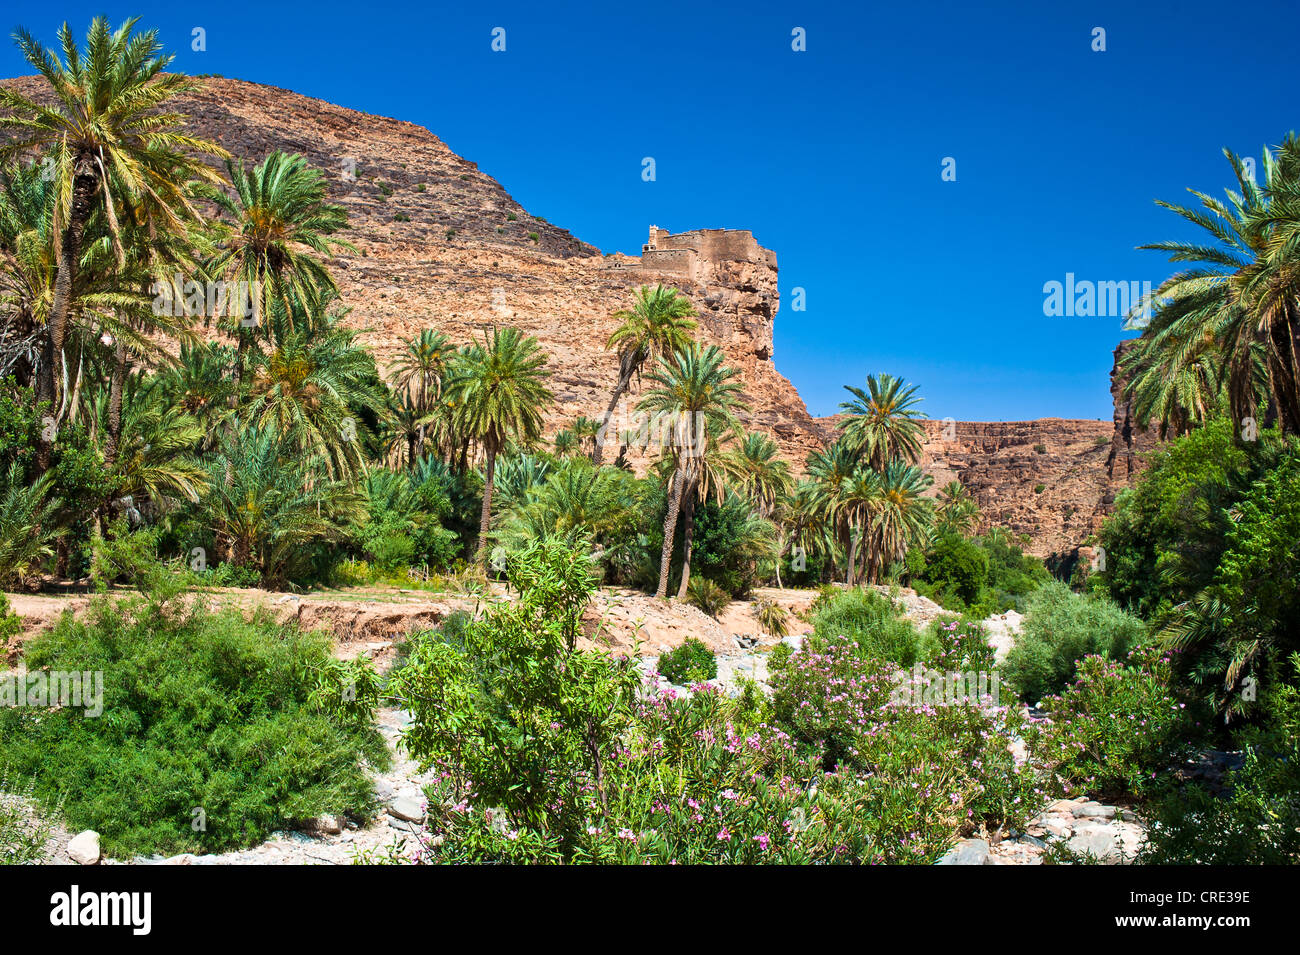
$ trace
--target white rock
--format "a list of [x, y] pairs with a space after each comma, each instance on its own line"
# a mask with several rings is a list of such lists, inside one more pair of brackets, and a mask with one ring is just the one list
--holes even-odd
[[388, 814], [396, 819], [418, 823], [423, 822], [425, 814], [418, 800], [408, 796], [398, 796], [391, 801], [388, 807]]
[[91, 865], [98, 864], [101, 858], [100, 837], [98, 833], [92, 830], [87, 830], [82, 832], [69, 841], [67, 848], [68, 855], [75, 862], [82, 865]]

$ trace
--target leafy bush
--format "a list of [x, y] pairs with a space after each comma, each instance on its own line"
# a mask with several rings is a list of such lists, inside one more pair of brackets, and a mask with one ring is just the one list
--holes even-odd
[[746, 499], [731, 493], [720, 503], [710, 500], [696, 510], [692, 562], [692, 572], [715, 582], [733, 597], [743, 596], [754, 586], [760, 562], [769, 559], [775, 551], [775, 529], [771, 522], [755, 515]]
[[[1151, 804], [1148, 838], [1138, 859], [1142, 863], [1172, 865], [1271, 865], [1300, 863], [1300, 727], [1300, 695], [1295, 686], [1280, 681], [1269, 685], [1260, 702], [1266, 716], [1262, 726], [1245, 734], [1246, 761], [1242, 767], [1226, 776], [1227, 793], [1216, 795], [1200, 784], [1186, 784], [1163, 791]], [[1289, 664], [1300, 679], [1300, 655], [1293, 655]]]
[[677, 685], [688, 685], [702, 683], [717, 678], [717, 665], [715, 653], [699, 639], [692, 637], [676, 648], [665, 652], [658, 658], [657, 669], [661, 676]]
[[689, 602], [710, 616], [716, 618], [726, 607], [730, 602], [731, 598], [725, 590], [709, 579], [702, 577], [693, 577], [687, 588]]
[[913, 838], [945, 849], [955, 834], [979, 823], [996, 825], [1012, 819], [1021, 823], [1036, 810], [1041, 795], [1029, 766], [1017, 763], [1007, 747], [1008, 737], [1019, 730], [1019, 711], [969, 702], [937, 705], [919, 700], [912, 702], [897, 694], [905, 675], [891, 662], [863, 657], [854, 641], [846, 638], [834, 638], [795, 653], [772, 678], [774, 716], [797, 739], [819, 753], [823, 768], [868, 774], [878, 825], [905, 845]]
[[1059, 696], [1048, 697], [1042, 702], [1049, 720], [1032, 728], [1027, 738], [1032, 752], [1074, 789], [1103, 797], [1140, 796], [1152, 791], [1157, 774], [1168, 769], [1186, 750], [1195, 730], [1185, 704], [1175, 694], [1170, 656], [1147, 644], [1134, 649], [1123, 662], [1092, 654], [1079, 662], [1079, 678]]
[[769, 674], [774, 673], [786, 667], [795, 650], [789, 644], [782, 642], [772, 647], [768, 654], [767, 660]]
[[[36, 781], [36, 793], [47, 808], [61, 803], [71, 828], [98, 830], [108, 853], [215, 851], [255, 844], [278, 828], [328, 812], [364, 816], [374, 802], [362, 759], [383, 767], [389, 755], [373, 727], [346, 728], [308, 704], [311, 673], [331, 665], [326, 637], [276, 625], [266, 616], [247, 621], [237, 612], [210, 613], [193, 597], [157, 596], [120, 601], [95, 599], [83, 620], [66, 613], [53, 630], [26, 644], [27, 669], [103, 672], [103, 712], [96, 718], [83, 709], [40, 710], [30, 707], [0, 709], [0, 764]], [[206, 829], [199, 828], [197, 809], [202, 811]]]
[[1113, 660], [1122, 658], [1142, 637], [1145, 628], [1140, 620], [1121, 610], [1103, 596], [1078, 596], [1060, 581], [1054, 581], [1040, 588], [1031, 598], [1021, 632], [1006, 659], [1005, 670], [1008, 679], [1026, 702], [1035, 703], [1048, 694], [1062, 691], [1074, 678], [1077, 662], [1089, 655], [1101, 655]]
[[760, 626], [765, 633], [775, 637], [785, 637], [788, 633], [788, 612], [776, 602], [771, 600], [759, 600], [754, 607], [754, 612]]
[[820, 641], [845, 636], [854, 641], [864, 655], [893, 662], [906, 669], [911, 667], [919, 658], [920, 636], [914, 627], [902, 617], [892, 601], [875, 591], [867, 589], [835, 590], [818, 598], [812, 607], [813, 641]]
[[925, 553], [925, 564], [921, 579], [931, 586], [916, 588], [946, 608], [960, 611], [977, 602], [984, 587], [989, 570], [988, 557], [975, 543], [955, 533], [939, 534]]
[[546, 831], [570, 847], [585, 824], [588, 797], [610, 798], [605, 774], [628, 722], [638, 680], [631, 662], [575, 648], [592, 585], [593, 564], [586, 552], [548, 538], [507, 559], [507, 577], [520, 600], [491, 608], [481, 619], [468, 624], [454, 640], [427, 640], [414, 647], [408, 662], [390, 681], [389, 690], [411, 709], [413, 721], [404, 742], [425, 765], [438, 765], [468, 787], [485, 806], [500, 807], [521, 823]]
[[5, 649], [10, 639], [16, 636], [22, 632], [21, 618], [11, 610], [11, 606], [8, 596], [0, 592], [0, 668], [4, 668]]

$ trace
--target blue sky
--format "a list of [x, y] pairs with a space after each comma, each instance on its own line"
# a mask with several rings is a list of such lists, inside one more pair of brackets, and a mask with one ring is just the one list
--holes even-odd
[[[650, 222], [669, 229], [748, 228], [779, 257], [782, 296], [774, 358], [817, 415], [835, 412], [845, 385], [886, 370], [918, 384], [931, 417], [982, 420], [1111, 416], [1107, 379], [1113, 347], [1126, 334], [1116, 317], [1045, 317], [1043, 285], [1051, 281], [1160, 281], [1172, 270], [1159, 254], [1134, 250], [1143, 242], [1194, 235], [1152, 199], [1182, 200], [1188, 187], [1219, 193], [1231, 180], [1222, 147], [1253, 155], [1297, 127], [1294, 39], [1300, 19], [1297, 3], [1122, 2], [834, 4], [801, 2], [513, 3], [136, 3], [6, 6], [3, 27], [25, 26], [49, 43], [65, 17], [79, 35], [96, 12], [158, 27], [179, 68], [271, 84], [361, 110], [421, 123], [504, 185], [525, 207], [607, 251], [638, 253]], [[0, 50], [0, 75], [30, 72], [11, 45]], [[506, 52], [491, 51], [493, 27], [506, 29]], [[789, 309], [794, 287], [806, 290], [806, 312]], [[195, 26], [206, 29], [207, 51], [190, 50]], [[656, 159], [656, 181], [642, 181], [642, 158]], [[807, 50], [791, 50], [793, 28], [805, 28]], [[955, 182], [941, 179], [944, 157], [955, 159]], [[1092, 51], [1095, 27], [1105, 29], [1106, 52]]]

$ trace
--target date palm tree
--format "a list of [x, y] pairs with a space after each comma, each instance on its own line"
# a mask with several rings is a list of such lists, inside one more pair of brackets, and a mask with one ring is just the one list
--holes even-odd
[[832, 540], [842, 545], [846, 556], [851, 548], [850, 531], [845, 506], [848, 484], [859, 467], [855, 455], [842, 438], [829, 445], [825, 450], [811, 453], [806, 460], [805, 467], [807, 481], [804, 487], [804, 510], [809, 520], [824, 527]]
[[[286, 335], [255, 366], [248, 409], [249, 418], [261, 428], [273, 427], [297, 453], [317, 452], [322, 456], [331, 477], [352, 478], [365, 469], [365, 457], [362, 442], [367, 432], [359, 416], [365, 413], [378, 417], [384, 412], [384, 394], [371, 353], [356, 342], [357, 332], [340, 328], [335, 314], [327, 314], [316, 332], [307, 332], [299, 322], [298, 329]], [[273, 313], [282, 307], [278, 300], [272, 303]]]
[[979, 509], [975, 501], [961, 482], [954, 480], [946, 484], [938, 493], [935, 512], [937, 530], [957, 534], [966, 534], [971, 530], [978, 517]]
[[1128, 392], [1138, 400], [1134, 411], [1159, 419], [1162, 431], [1183, 431], [1213, 413], [1219, 388], [1224, 387], [1234, 422], [1257, 417], [1261, 398], [1268, 403], [1267, 418], [1276, 418], [1284, 433], [1300, 433], [1300, 141], [1292, 133], [1275, 153], [1264, 149], [1259, 185], [1237, 155], [1225, 149], [1239, 191], [1228, 190], [1222, 200], [1191, 189], [1200, 208], [1156, 201], [1209, 234], [1210, 242], [1166, 241], [1140, 247], [1168, 253], [1170, 261], [1191, 264], [1161, 284], [1152, 295], [1152, 315], [1125, 366], [1132, 377]]
[[669, 356], [686, 348], [692, 340], [691, 334], [696, 327], [694, 319], [697, 313], [690, 301], [674, 289], [657, 284], [654, 288], [642, 286], [634, 294], [633, 307], [615, 312], [613, 317], [621, 323], [606, 342], [606, 350], [617, 349], [619, 358], [619, 376], [596, 437], [596, 444], [592, 459], [594, 464], [600, 466], [611, 419], [619, 402], [647, 363]]
[[486, 568], [491, 527], [491, 505], [497, 456], [511, 438], [522, 443], [536, 441], [542, 433], [543, 412], [554, 398], [545, 383], [547, 358], [536, 339], [513, 328], [494, 328], [481, 344], [475, 343], [462, 349], [454, 359], [456, 367], [445, 385], [445, 395], [456, 407], [457, 426], [464, 433], [480, 443], [485, 454], [484, 485], [477, 559]]
[[902, 559], [910, 548], [924, 543], [928, 539], [933, 517], [933, 502], [922, 495], [932, 485], [932, 479], [917, 466], [895, 461], [888, 464], [880, 475], [880, 496], [872, 514], [866, 576], [869, 583], [876, 583], [881, 572], [889, 562]]
[[733, 489], [747, 496], [758, 514], [763, 517], [770, 516], [781, 498], [792, 493], [793, 483], [789, 463], [779, 458], [779, 447], [770, 436], [759, 433], [747, 433], [741, 441], [729, 449], [720, 465]]
[[[455, 348], [445, 334], [424, 328], [419, 335], [402, 341], [403, 348], [393, 366], [390, 379], [395, 387], [403, 389], [412, 394], [414, 406], [422, 416], [428, 414], [435, 400], [441, 396], [447, 363], [455, 353]], [[413, 458], [424, 454], [424, 429], [418, 429]]]
[[323, 260], [343, 249], [356, 252], [354, 245], [334, 236], [348, 225], [344, 208], [327, 202], [327, 186], [320, 172], [308, 165], [303, 156], [275, 151], [251, 169], [242, 162], [227, 161], [226, 168], [234, 189], [233, 195], [223, 190], [210, 190], [209, 197], [228, 216], [230, 228], [206, 268], [215, 277], [228, 282], [243, 282], [251, 292], [253, 315], [235, 314], [224, 316], [224, 328], [236, 337], [237, 353], [233, 376], [237, 402], [245, 381], [248, 351], [259, 338], [268, 339], [273, 300], [286, 323], [284, 332], [313, 331], [324, 322], [327, 304], [338, 295], [337, 286]]
[[[86, 229], [96, 208], [101, 212], [120, 264], [126, 262], [118, 222], [116, 184], [134, 196], [148, 197], [165, 214], [172, 213], [179, 227], [182, 211], [193, 217], [194, 209], [183, 185], [194, 178], [219, 183], [219, 175], [201, 161], [202, 155], [227, 156], [221, 147], [184, 133], [183, 116], [169, 108], [169, 100], [196, 87], [182, 74], [164, 72], [173, 57], [163, 53], [156, 30], [133, 33], [136, 19], [129, 19], [113, 31], [103, 17], [94, 19], [86, 34], [84, 50], [79, 48], [66, 22], [58, 32], [62, 58], [20, 27], [14, 36], [21, 54], [47, 82], [54, 97], [49, 104], [27, 98], [11, 88], [0, 88], [0, 129], [10, 134], [0, 151], [0, 160], [39, 152], [57, 187], [53, 229], [57, 237], [57, 269], [42, 347], [42, 359], [36, 397], [57, 406], [65, 342]], [[42, 438], [37, 467], [48, 467], [50, 444]]]
[[[658, 433], [672, 463], [668, 486], [668, 506], [665, 519], [657, 597], [666, 597], [675, 531], [684, 495], [694, 493], [702, 472], [702, 456], [713, 436], [736, 428], [736, 413], [747, 409], [737, 369], [724, 365], [724, 355], [717, 346], [702, 347], [693, 343], [683, 350], [661, 356], [657, 367], [648, 377], [653, 384], [638, 403], [638, 410], [651, 415], [653, 430]], [[688, 565], [683, 572], [683, 592], [688, 582], [690, 569]]]
[[917, 388], [890, 374], [868, 375], [866, 390], [845, 386], [854, 399], [840, 404], [840, 408], [850, 416], [842, 425], [843, 438], [848, 449], [862, 458], [874, 470], [881, 471], [890, 460], [902, 460], [913, 463], [920, 460], [923, 432], [918, 420], [925, 415], [914, 407], [921, 401], [916, 396]]

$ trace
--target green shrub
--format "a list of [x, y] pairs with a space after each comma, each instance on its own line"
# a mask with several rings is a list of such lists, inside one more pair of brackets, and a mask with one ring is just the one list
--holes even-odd
[[754, 586], [760, 561], [772, 558], [775, 548], [775, 529], [771, 522], [755, 515], [747, 499], [729, 493], [721, 503], [711, 499], [696, 509], [692, 565], [693, 572], [712, 580], [733, 597], [744, 596]]
[[1022, 630], [1006, 659], [1004, 670], [1008, 680], [1026, 702], [1034, 703], [1051, 693], [1061, 692], [1074, 678], [1078, 661], [1089, 655], [1101, 655], [1113, 660], [1122, 658], [1142, 637], [1145, 628], [1139, 619], [1121, 610], [1104, 597], [1077, 595], [1061, 582], [1053, 581], [1038, 589], [1030, 599]]
[[760, 626], [765, 633], [778, 638], [786, 636], [789, 631], [787, 611], [776, 602], [771, 600], [758, 600], [754, 606], [754, 612]]
[[193, 597], [156, 596], [120, 601], [96, 598], [82, 620], [65, 613], [54, 629], [25, 645], [28, 670], [103, 672], [102, 716], [87, 709], [0, 708], [0, 764], [35, 781], [36, 793], [46, 808], [60, 804], [71, 828], [100, 831], [105, 851], [116, 854], [193, 851], [204, 853], [256, 844], [272, 831], [327, 812], [363, 816], [373, 807], [373, 794], [361, 761], [383, 767], [389, 755], [374, 727], [345, 727], [308, 704], [313, 673], [331, 665], [327, 637], [276, 625], [267, 615], [248, 621], [238, 612], [210, 613]]
[[[1139, 856], [1140, 863], [1168, 865], [1293, 865], [1300, 862], [1300, 740], [1300, 692], [1292, 685], [1277, 680], [1266, 687], [1260, 701], [1265, 717], [1261, 726], [1245, 733], [1245, 764], [1225, 777], [1226, 793], [1216, 795], [1200, 784], [1172, 786], [1160, 793], [1148, 808], [1149, 821], [1148, 838]], [[1293, 655], [1290, 661], [1295, 680], [1300, 678], [1300, 655]]]
[[21, 618], [11, 610], [11, 606], [8, 596], [0, 592], [0, 669], [5, 666], [5, 649], [9, 641], [22, 632]]
[[782, 641], [771, 648], [767, 660], [769, 674], [777, 672], [787, 666], [795, 650], [788, 644]]
[[711, 580], [697, 575], [689, 582], [687, 590], [689, 602], [708, 615], [715, 618], [730, 602], [730, 597], [726, 591]]
[[954, 533], [939, 534], [926, 552], [923, 579], [930, 586], [916, 588], [948, 609], [961, 611], [977, 602], [984, 588], [989, 569], [989, 561], [983, 550], [972, 541]]
[[1079, 662], [1079, 678], [1059, 696], [1049, 696], [1042, 702], [1049, 720], [1033, 727], [1027, 737], [1032, 752], [1075, 791], [1106, 797], [1141, 796], [1152, 790], [1158, 774], [1167, 770], [1188, 750], [1194, 728], [1185, 703], [1175, 694], [1170, 657], [1153, 645], [1136, 647], [1123, 662], [1091, 654]]
[[819, 597], [813, 606], [814, 642], [846, 636], [852, 640], [864, 655], [895, 663], [906, 669], [911, 667], [919, 658], [920, 636], [912, 624], [902, 617], [892, 601], [871, 589], [833, 590]]
[[692, 637], [679, 646], [662, 654], [657, 661], [657, 669], [661, 676], [677, 685], [688, 685], [702, 683], [715, 679], [717, 675], [717, 665], [715, 653], [699, 639]]
[[482, 618], [467, 624], [455, 639], [422, 641], [413, 648], [408, 663], [390, 679], [389, 692], [411, 709], [413, 722], [404, 741], [409, 751], [426, 765], [437, 765], [472, 787], [474, 802], [506, 812], [520, 825], [543, 831], [570, 848], [585, 827], [591, 799], [609, 799], [612, 791], [604, 774], [613, 762], [628, 724], [639, 678], [631, 662], [575, 647], [592, 587], [593, 565], [585, 548], [573, 548], [558, 540], [544, 539], [507, 558], [507, 578], [520, 599], [491, 607]]

